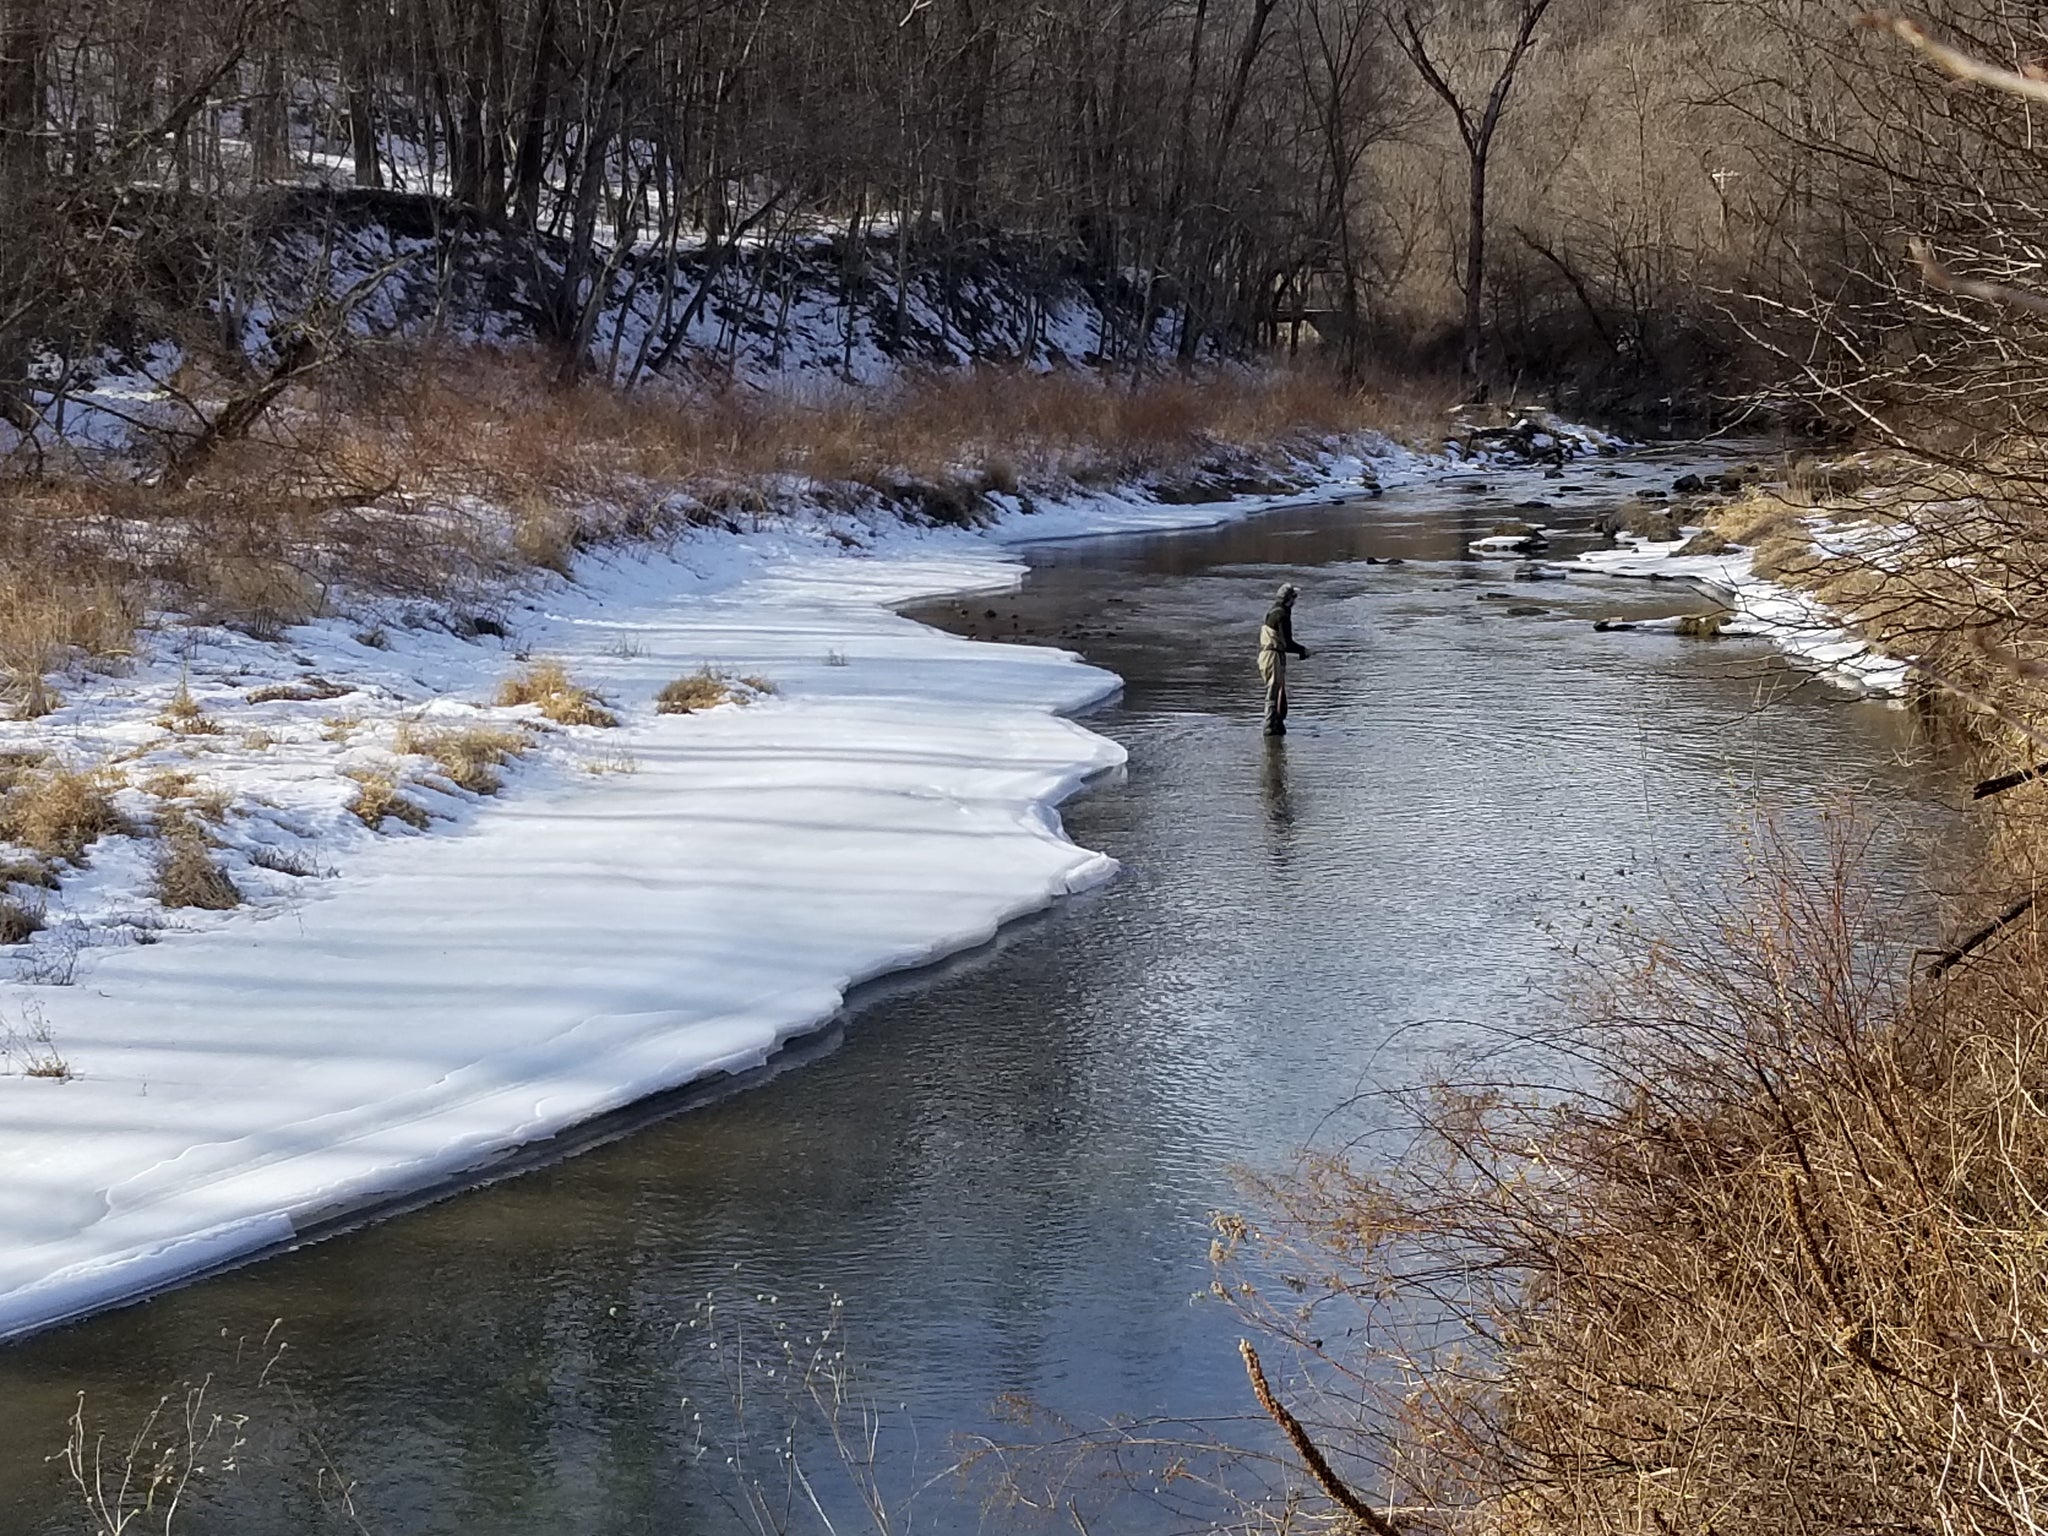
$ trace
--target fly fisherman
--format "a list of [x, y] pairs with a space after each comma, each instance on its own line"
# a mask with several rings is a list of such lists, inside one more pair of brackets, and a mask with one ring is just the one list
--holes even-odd
[[1307, 660], [1309, 652], [1295, 641], [1292, 628], [1292, 611], [1299, 589], [1289, 583], [1280, 587], [1274, 604], [1265, 617], [1260, 633], [1258, 668], [1265, 685], [1264, 733], [1269, 736], [1284, 736], [1288, 705], [1286, 678], [1289, 654]]

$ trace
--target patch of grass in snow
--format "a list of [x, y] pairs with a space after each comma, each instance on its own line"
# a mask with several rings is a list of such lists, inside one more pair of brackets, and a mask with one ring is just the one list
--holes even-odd
[[507, 681], [499, 688], [495, 702], [502, 707], [533, 705], [543, 717], [559, 725], [607, 728], [618, 726], [619, 720], [594, 691], [573, 684], [561, 662], [541, 661]]
[[494, 795], [503, 788], [503, 779], [497, 770], [532, 748], [532, 737], [526, 732], [492, 725], [430, 729], [408, 721], [398, 728], [395, 750], [401, 754], [425, 756], [434, 762], [443, 777], [460, 788], [479, 795]]
[[179, 806], [165, 805], [158, 814], [156, 824], [159, 841], [153, 860], [153, 894], [166, 909], [228, 910], [241, 904], [241, 893], [213, 855], [214, 843], [196, 817]]
[[321, 733], [323, 740], [346, 746], [363, 723], [361, 715], [338, 715], [323, 718]]
[[156, 721], [158, 726], [179, 735], [221, 735], [223, 729], [192, 696], [187, 683], [181, 680], [178, 691]]
[[777, 690], [771, 681], [757, 676], [737, 677], [707, 667], [666, 684], [656, 696], [657, 712], [663, 714], [683, 714], [717, 707], [727, 703], [746, 704], [757, 698], [773, 695]]
[[[20, 535], [35, 525], [26, 521], [0, 530], [0, 596], [0, 675], [4, 675], [4, 692], [14, 718], [35, 719], [61, 706], [61, 698], [47, 676], [77, 663], [104, 665], [132, 653], [133, 638], [143, 610], [140, 595], [105, 575], [81, 567], [75, 553], [42, 548], [36, 560], [22, 566], [8, 558]], [[31, 542], [43, 542], [29, 532]]]
[[45, 907], [41, 901], [30, 902], [10, 896], [0, 898], [0, 945], [11, 946], [26, 943], [45, 927]]
[[635, 774], [639, 772], [641, 764], [637, 757], [627, 752], [612, 752], [584, 760], [580, 766], [582, 772], [594, 777]]
[[54, 890], [59, 888], [61, 882], [51, 864], [37, 860], [0, 859], [0, 890], [17, 885], [39, 890]]
[[567, 577], [572, 574], [574, 558], [583, 534], [578, 519], [549, 497], [526, 491], [512, 497], [507, 508], [511, 524], [513, 553], [526, 565]]
[[163, 768], [153, 773], [139, 785], [145, 794], [164, 802], [179, 802], [182, 809], [216, 823], [225, 821], [232, 806], [232, 797], [216, 784], [202, 788], [199, 779], [188, 770], [180, 768]]
[[425, 830], [430, 823], [430, 815], [425, 809], [404, 795], [399, 779], [389, 770], [360, 768], [346, 770], [346, 776], [356, 781], [358, 789], [346, 808], [372, 830], [380, 830], [385, 820], [395, 819], [418, 830]]
[[18, 772], [0, 795], [0, 838], [53, 862], [82, 863], [88, 847], [103, 836], [130, 830], [113, 802], [112, 795], [121, 783], [119, 776], [104, 768], [80, 769], [48, 764]]

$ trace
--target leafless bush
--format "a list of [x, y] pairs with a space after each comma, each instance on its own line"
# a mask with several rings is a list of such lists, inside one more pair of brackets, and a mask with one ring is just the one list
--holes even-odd
[[1827, 858], [1802, 859], [1767, 837], [1737, 905], [1700, 911], [1631, 942], [1628, 964], [1592, 987], [1544, 1049], [1571, 1082], [1539, 1092], [1497, 1080], [1439, 1089], [1415, 1103], [1416, 1142], [1395, 1167], [1336, 1152], [1264, 1187], [1271, 1224], [1222, 1223], [1227, 1288], [1261, 1325], [1297, 1346], [1306, 1368], [1303, 1421], [1344, 1482], [1399, 1529], [1625, 1530], [1883, 1528], [2005, 1533], [2035, 1529], [2031, 1495], [2048, 1463], [2040, 1416], [2048, 1403], [2048, 1296], [2037, 1259], [2048, 1146], [2033, 1087], [2048, 1061], [2038, 1000], [2048, 986], [2048, 947], [2031, 924], [2014, 924], [1935, 979], [1922, 979], [1862, 866], [1863, 830], [1842, 820]]

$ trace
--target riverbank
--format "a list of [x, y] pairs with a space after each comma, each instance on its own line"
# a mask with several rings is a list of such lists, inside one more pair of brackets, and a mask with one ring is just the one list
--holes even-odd
[[[1358, 1327], [1281, 1289], [1263, 1315], [1371, 1425], [1400, 1424], [1384, 1442], [1336, 1428], [1326, 1438], [1356, 1488], [1423, 1517], [1396, 1518], [1400, 1529], [1448, 1530], [1509, 1520], [1527, 1530], [1926, 1527], [1987, 1533], [2028, 1530], [2046, 1453], [2035, 1427], [2048, 1400], [2039, 1189], [2048, 1156], [2038, 1085], [2048, 1065], [2048, 941], [2038, 907], [2048, 801], [2044, 786], [2042, 504], [2025, 461], [1960, 469], [1888, 454], [1846, 455], [1730, 501], [1707, 530], [1707, 552], [1663, 546], [1594, 558], [1622, 574], [1716, 582], [1732, 597], [1731, 633], [1758, 604], [1821, 664], [1906, 690], [1924, 751], [1938, 749], [1965, 820], [1942, 842], [1937, 913], [1908, 917], [1872, 876], [1883, 831], [1853, 799], [1835, 811], [1826, 848], [1800, 849], [1766, 818], [1739, 884], [1678, 899], [1623, 928], [1621, 953], [1592, 968], [1543, 1037], [1579, 1069], [1569, 1090], [1446, 1082], [1418, 1101], [1415, 1152], [1394, 1171], [1335, 1155], [1273, 1190], [1271, 1227], [1228, 1236], [1286, 1272], [1330, 1275], [1330, 1304], [1362, 1306]], [[1427, 1297], [1427, 1338], [1402, 1321], [1407, 1296]]]
[[[19, 803], [68, 774], [102, 797], [107, 817], [46, 908], [4, 1004], [10, 1065], [0, 1137], [0, 1333], [16, 1335], [290, 1241], [299, 1226], [426, 1184], [667, 1086], [760, 1063], [790, 1036], [830, 1019], [848, 985], [985, 941], [1005, 920], [1108, 876], [1114, 866], [1064, 839], [1055, 807], [1083, 781], [1120, 763], [1120, 750], [1064, 718], [1115, 689], [1116, 679], [1059, 650], [981, 645], [924, 628], [890, 611], [916, 597], [1014, 584], [1017, 540], [1198, 525], [1286, 504], [1288, 496], [1178, 505], [1135, 493], [1006, 510], [989, 529], [916, 528], [826, 509], [753, 532], [698, 528], [664, 549], [613, 549], [518, 608], [500, 636], [305, 623], [268, 642], [226, 628], [181, 630], [177, 653], [10, 730]], [[168, 911], [147, 892], [165, 877], [163, 806], [179, 806], [200, 858], [235, 890], [235, 907]], [[1449, 465], [1378, 441], [1323, 457], [1307, 499], [1360, 494], [1362, 475], [1390, 485]], [[508, 743], [470, 784], [430, 747], [484, 730]], [[663, 714], [662, 692], [685, 678], [728, 680], [735, 702]], [[547, 661], [565, 678], [515, 703], [501, 689]], [[101, 760], [91, 767], [33, 761], [52, 742]]]
[[[1699, 606], [1670, 584], [1511, 581], [1508, 567], [1463, 557], [1467, 541], [1530, 496], [1524, 476], [1453, 474], [1372, 500], [1280, 508], [1201, 530], [1033, 544], [1020, 590], [915, 605], [910, 616], [952, 631], [1023, 635], [1082, 654], [1125, 684], [1080, 721], [1130, 758], [1060, 808], [1067, 837], [1122, 862], [1117, 878], [1014, 924], [956, 961], [859, 989], [836, 1021], [745, 1078], [715, 1080], [515, 1156], [455, 1199], [402, 1202], [284, 1255], [0, 1349], [0, 1529], [59, 1528], [72, 1507], [50, 1453], [84, 1392], [87, 1430], [121, 1446], [166, 1391], [216, 1371], [209, 1408], [276, 1422], [227, 1357], [271, 1329], [290, 1346], [280, 1370], [373, 1530], [415, 1536], [480, 1522], [508, 1536], [728, 1523], [732, 1334], [709, 1353], [694, 1310], [713, 1294], [729, 1327], [798, 1326], [840, 1296], [856, 1387], [884, 1406], [878, 1479], [928, 1532], [984, 1530], [986, 1483], [945, 1476], [966, 1437], [1018, 1438], [1007, 1403], [1028, 1397], [1060, 1425], [1155, 1415], [1235, 1425], [1250, 1408], [1230, 1310], [1207, 1302], [1207, 1214], [1242, 1199], [1241, 1168], [1284, 1169], [1351, 1107], [1391, 1151], [1403, 1142], [1390, 1087], [1427, 1080], [1489, 1021], [1530, 1017], [1575, 967], [1560, 938], [1591, 937], [1677, 879], [1733, 882], [1746, 866], [1743, 818], [1762, 799], [1815, 842], [1840, 784], [1897, 808], [1888, 889], [1915, 891], [1918, 838], [1951, 824], [1909, 762], [1913, 716], [1809, 684], [1761, 643], [1596, 634], [1591, 619]], [[298, 1536], [287, 1470], [313, 1465], [273, 1439], [233, 1477], [210, 1476], [188, 1507], [247, 1536]], [[1303, 588], [1293, 734], [1264, 744], [1249, 631], [1281, 580]], [[1685, 450], [1579, 462], [1547, 490], [1584, 521], [1684, 468]], [[795, 1448], [839, 1530], [863, 1518], [822, 1427], [807, 1418]], [[780, 1473], [786, 1391], [756, 1376], [746, 1398]], [[1140, 1500], [1099, 1516], [1082, 1493], [1090, 1529], [1183, 1530]]]
[[1702, 498], [1703, 483], [1697, 474], [1677, 477], [1677, 501], [1641, 501], [1616, 520], [1615, 546], [1584, 551], [1553, 570], [1622, 580], [1679, 583], [1694, 588], [1722, 611], [1607, 625], [1611, 629], [1674, 632], [1698, 639], [1761, 638], [1836, 686], [1871, 697], [1902, 700], [1909, 692], [1910, 663], [1869, 628], [1869, 583], [1842, 579], [1854, 572], [1898, 570], [1902, 529], [1874, 519], [1867, 504], [1830, 509], [1794, 499], [1794, 482], [1812, 461], [1786, 459], [1774, 476], [1757, 463], [1751, 476], [1718, 476], [1714, 493]]

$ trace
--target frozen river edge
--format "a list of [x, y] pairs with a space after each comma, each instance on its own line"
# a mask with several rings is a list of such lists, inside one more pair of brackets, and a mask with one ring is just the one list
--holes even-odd
[[[1301, 495], [1186, 507], [1105, 495], [1010, 517], [991, 530], [891, 530], [852, 553], [827, 525], [695, 537], [670, 550], [597, 559], [528, 614], [519, 644], [599, 686], [624, 718], [620, 730], [561, 732], [501, 801], [432, 836], [360, 837], [340, 872], [149, 942], [81, 949], [69, 985], [6, 985], [6, 1017], [61, 1055], [70, 1077], [0, 1076], [0, 1339], [55, 1325], [295, 1242], [332, 1215], [429, 1188], [656, 1093], [762, 1065], [790, 1040], [832, 1021], [851, 986], [983, 944], [1006, 922], [1113, 876], [1115, 863], [1066, 839], [1056, 807], [1089, 779], [1122, 764], [1123, 749], [1066, 718], [1115, 692], [1119, 680], [1063, 651], [961, 640], [894, 612], [919, 598], [1011, 587], [1024, 573], [1014, 547], [1026, 541], [1199, 526], [1358, 492], [1367, 467], [1387, 487], [1470, 466], [1388, 450], [1324, 463], [1324, 481]], [[364, 659], [411, 676], [432, 696], [487, 693], [508, 663], [502, 651], [403, 640]], [[665, 682], [706, 665], [772, 679], [773, 699], [686, 716], [656, 715], [652, 697]], [[337, 637], [295, 630], [290, 643], [339, 678], [351, 659]], [[129, 700], [148, 708], [151, 678]]]

